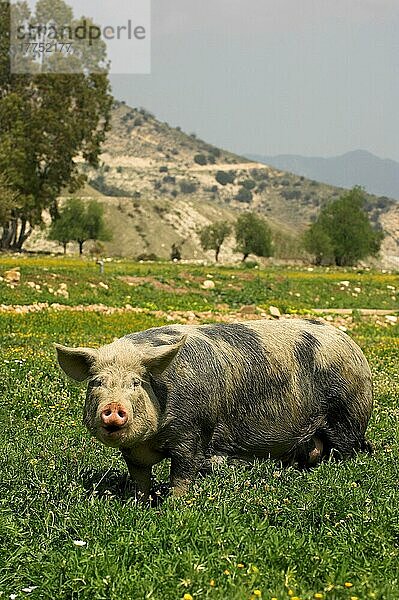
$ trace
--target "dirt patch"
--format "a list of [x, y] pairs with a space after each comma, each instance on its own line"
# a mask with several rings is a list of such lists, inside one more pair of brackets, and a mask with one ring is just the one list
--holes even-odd
[[120, 276], [119, 279], [128, 285], [133, 287], [137, 287], [143, 285], [147, 283], [156, 289], [170, 293], [179, 295], [188, 293], [190, 291], [186, 288], [180, 287], [173, 285], [173, 281], [169, 284], [161, 282], [155, 278], [150, 276], [143, 277], [133, 276]]

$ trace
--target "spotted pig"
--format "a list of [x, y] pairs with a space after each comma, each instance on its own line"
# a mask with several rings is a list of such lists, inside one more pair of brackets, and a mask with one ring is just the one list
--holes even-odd
[[89, 381], [84, 412], [84, 422], [92, 434], [106, 445], [119, 449], [125, 460], [139, 496], [145, 501], [149, 496], [152, 466], [166, 458], [171, 458], [170, 480], [174, 494], [181, 494], [214, 454], [246, 459], [269, 458], [288, 463], [296, 462], [303, 466], [312, 466], [333, 452], [342, 457], [347, 457], [358, 451], [370, 449], [364, 435], [372, 409], [372, 384], [369, 366], [361, 350], [348, 335], [330, 325], [311, 319], [283, 319], [278, 321], [258, 320], [230, 324], [170, 325], [130, 334], [98, 349], [56, 346], [60, 365], [66, 374], [78, 381]]

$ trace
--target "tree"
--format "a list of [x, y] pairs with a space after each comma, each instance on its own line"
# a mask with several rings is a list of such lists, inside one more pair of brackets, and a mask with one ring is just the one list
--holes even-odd
[[[48, 209], [53, 219], [58, 213], [57, 198], [64, 187], [73, 192], [80, 188], [85, 178], [81, 172], [79, 163], [83, 162], [94, 167], [98, 166], [98, 159], [109, 123], [109, 116], [112, 103], [106, 61], [106, 47], [103, 41], [98, 42], [94, 51], [81, 45], [71, 56], [63, 56], [59, 53], [51, 53], [39, 63], [33, 59], [18, 58], [25, 61], [23, 74], [10, 70], [8, 54], [14, 57], [15, 52], [10, 52], [9, 26], [10, 16], [10, 2], [0, 2], [0, 63], [3, 68], [0, 77], [0, 172], [5, 174], [13, 191], [18, 195], [19, 200], [3, 229], [3, 248], [20, 249], [35, 227], [42, 223], [42, 211]], [[15, 22], [20, 23], [61, 24], [71, 23], [76, 28], [81, 21], [73, 20], [72, 10], [62, 1], [38, 0], [33, 15], [25, 2], [13, 4]]]
[[254, 213], [250, 212], [244, 212], [238, 218], [235, 227], [236, 243], [237, 241], [236, 251], [243, 253], [243, 263], [249, 255], [252, 253], [258, 256], [265, 257], [271, 256], [272, 252], [272, 240], [271, 231], [265, 220]]
[[112, 234], [106, 227], [104, 221], [104, 211], [103, 206], [96, 201], [93, 200], [88, 203], [76, 240], [77, 239], [79, 246], [79, 254], [83, 254], [83, 245], [85, 241], [91, 240], [108, 241], [112, 238]]
[[58, 217], [53, 220], [48, 236], [49, 239], [56, 241], [63, 245], [64, 250], [64, 254], [66, 254], [67, 244], [70, 242], [78, 239], [81, 225], [84, 221], [85, 215], [85, 207], [82, 201], [77, 198], [71, 198], [66, 203], [64, 207], [60, 212]]
[[347, 266], [352, 265], [363, 258], [376, 255], [380, 248], [383, 237], [383, 232], [372, 227], [365, 209], [366, 200], [364, 191], [360, 187], [356, 187], [321, 209], [316, 222], [310, 226], [304, 237], [304, 243], [306, 250], [315, 255], [316, 265], [325, 262], [334, 263], [338, 266]]
[[55, 240], [63, 245], [65, 255], [67, 244], [71, 241], [76, 241], [79, 245], [79, 254], [82, 255], [84, 243], [89, 240], [100, 241], [107, 241], [111, 239], [111, 234], [107, 229], [104, 223], [103, 206], [94, 200], [85, 205], [81, 199], [75, 198], [70, 198], [67, 202], [57, 218], [53, 222], [49, 234], [49, 239]]
[[231, 232], [231, 226], [227, 223], [223, 221], [219, 221], [205, 227], [200, 231], [200, 239], [201, 245], [204, 250], [215, 250], [215, 259], [217, 263], [220, 252], [221, 247], [226, 238], [228, 237]]

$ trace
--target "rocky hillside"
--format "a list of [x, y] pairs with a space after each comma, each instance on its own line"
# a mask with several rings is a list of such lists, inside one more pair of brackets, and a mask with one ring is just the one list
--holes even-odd
[[[114, 240], [107, 244], [106, 251], [111, 254], [133, 257], [142, 254], [153, 254], [163, 258], [169, 258], [172, 243], [181, 244], [184, 258], [210, 258], [212, 254], [203, 252], [199, 245], [198, 229], [212, 221], [222, 219], [233, 222], [238, 212], [249, 208], [265, 215], [274, 231], [277, 255], [282, 258], [300, 258], [298, 236], [308, 223], [314, 220], [320, 207], [327, 201], [340, 195], [341, 189], [320, 183], [249, 160], [220, 149], [157, 120], [154, 116], [142, 109], [133, 109], [122, 103], [116, 103], [113, 112], [111, 129], [108, 135], [101, 158], [101, 167], [96, 171], [84, 168], [90, 184], [79, 195], [94, 197], [104, 203], [108, 222], [114, 233]], [[383, 222], [386, 228], [391, 228], [394, 203], [390, 199], [368, 196], [371, 219]], [[52, 247], [44, 239], [43, 232], [39, 232], [30, 242], [30, 248]], [[231, 239], [221, 256], [222, 260], [232, 260], [234, 245]], [[390, 231], [389, 253], [399, 255], [399, 247], [395, 248], [396, 232]]]

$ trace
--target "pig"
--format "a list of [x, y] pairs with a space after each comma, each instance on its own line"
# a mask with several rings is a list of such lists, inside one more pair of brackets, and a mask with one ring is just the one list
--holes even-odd
[[353, 340], [342, 331], [321, 321], [312, 319], [280, 319], [198, 325], [169, 325], [129, 334], [99, 349], [56, 346], [60, 368], [77, 382], [88, 381], [83, 421], [91, 433], [105, 445], [120, 450], [135, 486], [137, 496], [146, 502], [150, 493], [152, 466], [167, 458], [171, 458], [170, 479], [173, 495], [181, 495], [200, 471], [208, 467], [212, 456], [227, 456], [246, 460], [269, 458], [288, 464], [296, 463], [305, 468], [314, 466], [333, 453], [344, 458], [371, 447], [364, 437], [373, 404], [371, 371], [363, 353]]

